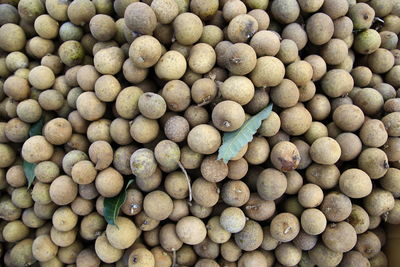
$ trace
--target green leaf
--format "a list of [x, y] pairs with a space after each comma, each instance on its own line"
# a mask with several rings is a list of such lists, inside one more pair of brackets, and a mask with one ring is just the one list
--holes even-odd
[[35, 177], [35, 173], [34, 173], [36, 165], [35, 163], [30, 163], [24, 160], [23, 163], [23, 167], [24, 173], [27, 179], [28, 183], [28, 189], [29, 189], [33, 182]]
[[32, 125], [29, 131], [29, 135], [30, 137], [43, 134], [42, 133], [42, 129], [44, 125], [44, 116], [42, 116], [36, 123]]
[[249, 142], [253, 139], [253, 136], [261, 125], [262, 121], [268, 118], [272, 110], [272, 103], [255, 115], [249, 119], [237, 130], [232, 132], [228, 132], [224, 133], [223, 139], [223, 143], [218, 152], [218, 159], [222, 159], [226, 163], [232, 158]]
[[[24, 160], [23, 163], [23, 165], [24, 173], [27, 179], [28, 183], [28, 189], [29, 189], [33, 182], [35, 178], [35, 176], [34, 171], [37, 164], [33, 163], [30, 163]], [[42, 129], [44, 125], [44, 116], [42, 116], [37, 122], [32, 125], [29, 131], [29, 135], [30, 137], [43, 134], [42, 133]]]
[[134, 180], [129, 180], [126, 185], [124, 189], [116, 196], [112, 198], [105, 198], [104, 201], [104, 216], [107, 223], [112, 225], [116, 225], [115, 221], [119, 213], [121, 207], [125, 201], [126, 199], [126, 192], [128, 188], [133, 181]]

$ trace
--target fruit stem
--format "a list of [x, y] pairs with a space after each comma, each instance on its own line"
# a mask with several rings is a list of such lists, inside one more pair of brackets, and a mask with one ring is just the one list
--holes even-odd
[[176, 250], [174, 249], [172, 249], [173, 255], [173, 260], [172, 267], [176, 267]]
[[192, 200], [192, 191], [191, 186], [190, 179], [184, 167], [180, 161], [178, 161], [178, 165], [184, 174], [188, 184], [189, 194], [189, 202], [193, 201]]

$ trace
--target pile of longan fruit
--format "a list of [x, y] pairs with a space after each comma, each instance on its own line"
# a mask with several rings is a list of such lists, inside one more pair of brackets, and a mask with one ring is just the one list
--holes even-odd
[[[5, 266], [78, 267], [118, 266], [139, 267], [268, 267], [272, 266], [327, 267], [389, 267], [389, 260], [384, 251], [388, 226], [400, 223], [400, 0], [56, 0], [0, 0], [0, 260]], [[217, 154], [227, 135], [242, 140], [251, 136], [252, 140], [223, 159]], [[249, 119], [267, 109], [271, 103], [274, 109], [252, 136]], [[121, 206], [110, 205], [119, 198]]]

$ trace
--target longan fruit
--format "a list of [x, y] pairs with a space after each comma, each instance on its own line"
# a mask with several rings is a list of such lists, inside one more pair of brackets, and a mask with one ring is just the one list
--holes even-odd
[[207, 25], [205, 26], [204, 26], [201, 38], [200, 38], [199, 42], [204, 43], [206, 43], [215, 48], [216, 45], [223, 40], [223, 32], [218, 26], [212, 25]]
[[270, 200], [266, 200], [262, 199], [259, 195], [255, 193], [251, 193], [250, 196], [249, 200], [247, 202], [244, 206], [244, 211], [247, 216], [252, 219], [258, 221], [263, 221], [268, 219], [272, 217], [276, 209], [275, 204], [274, 202]]
[[[353, 88], [354, 82], [352, 77], [349, 73], [344, 70], [338, 69], [334, 69], [327, 72], [322, 79], [321, 84], [322, 88], [326, 95], [330, 96], [331, 97], [337, 97], [345, 95], [350, 92]], [[336, 82], [340, 80], [340, 83]]]
[[381, 43], [381, 38], [378, 32], [372, 29], [367, 29], [358, 34], [354, 37], [354, 42], [353, 47], [354, 51], [355, 51], [361, 54], [368, 55], [376, 51], [379, 47]]
[[269, 137], [273, 136], [278, 133], [279, 129], [280, 129], [281, 123], [279, 116], [276, 112], [272, 111], [268, 117], [267, 119], [263, 120], [261, 125], [259, 129], [258, 128], [258, 133], [265, 137]]
[[276, 86], [283, 81], [285, 73], [284, 64], [278, 59], [274, 57], [268, 56], [264, 56], [257, 59], [256, 65], [254, 69], [250, 74], [250, 78], [255, 86], [258, 87], [267, 86], [265, 87]]
[[300, 7], [297, 1], [285, 1], [280, 0], [276, 1], [273, 1], [271, 5], [271, 12], [275, 19], [279, 22], [283, 24], [288, 24], [294, 22], [298, 17], [300, 13]]
[[73, 229], [69, 231], [58, 231], [56, 228], [52, 227], [51, 227], [50, 233], [51, 241], [56, 245], [60, 247], [67, 247], [71, 245], [75, 242], [76, 238], [78, 232], [76, 228]]
[[285, 175], [287, 179], [287, 187], [285, 193], [290, 195], [297, 194], [302, 186], [303, 186], [303, 178], [298, 172], [294, 170], [295, 171], [286, 172]]
[[315, 246], [318, 240], [318, 237], [313, 235], [310, 235], [301, 230], [294, 240], [293, 239], [293, 244], [297, 247], [303, 250], [309, 251], [310, 250]]
[[335, 124], [336, 126], [345, 131], [353, 132], [357, 130], [361, 127], [364, 122], [364, 115], [361, 109], [355, 105], [349, 104], [345, 104], [336, 108], [333, 113], [332, 117]]
[[147, 34], [151, 35], [156, 27], [157, 22], [157, 18], [156, 14], [151, 7], [144, 3], [135, 2], [128, 5], [125, 10], [124, 15], [126, 25], [131, 31], [136, 32], [143, 34]]
[[381, 248], [381, 243], [378, 237], [373, 232], [369, 231], [366, 232], [358, 236], [357, 241], [357, 243], [355, 247], [355, 250], [361, 253], [364, 257], [371, 258], [378, 254]]
[[113, 151], [111, 146], [108, 142], [101, 140], [92, 143], [89, 148], [88, 152], [90, 159], [95, 166], [96, 171], [97, 170], [103, 170], [110, 166], [113, 160]]
[[321, 56], [317, 55], [310, 55], [304, 58], [305, 62], [306, 61], [312, 66], [313, 70], [313, 74], [312, 81], [317, 81], [321, 79], [323, 77], [327, 70], [327, 67], [325, 62]]
[[211, 207], [215, 205], [218, 201], [219, 197], [219, 190], [216, 184], [208, 181], [203, 178], [198, 178], [193, 182], [192, 186], [192, 190], [193, 200], [200, 205], [204, 207]]
[[237, 207], [239, 207], [245, 204], [249, 199], [250, 195], [250, 191], [246, 184], [244, 182], [240, 181], [230, 181], [226, 183], [222, 186], [221, 193], [221, 197], [224, 202], [230, 206]]
[[42, 114], [42, 110], [39, 104], [36, 100], [32, 99], [27, 99], [22, 101], [17, 105], [17, 109], [16, 112], [19, 118], [23, 121], [29, 123], [33, 123], [39, 120]]
[[320, 205], [324, 197], [322, 189], [317, 185], [311, 183], [303, 185], [299, 190], [298, 193], [298, 198], [299, 202], [303, 207], [308, 208], [312, 208], [316, 207]]
[[164, 128], [164, 132], [167, 138], [175, 142], [180, 142], [185, 141], [190, 129], [190, 127], [188, 122], [184, 117], [180, 116], [174, 116], [172, 117], [166, 121]]
[[368, 266], [370, 265], [370, 261], [359, 252], [357, 251], [351, 251], [349, 252], [344, 254], [343, 258], [341, 262], [342, 265], [352, 266], [357, 265], [364, 266]]
[[[245, 153], [244, 157], [248, 163], [254, 165], [258, 165], [264, 163], [268, 158], [270, 153], [270, 147], [267, 140], [263, 137], [261, 136], [259, 137], [254, 137], [252, 141], [248, 143], [247, 147], [248, 148], [244, 147], [241, 149], [247, 148], [241, 153]], [[241, 151], [237, 152], [240, 153]]]
[[88, 215], [84, 216], [80, 224], [80, 235], [83, 239], [88, 240], [93, 240], [97, 238], [106, 228], [107, 224], [103, 216], [102, 216], [96, 212], [93, 212]]
[[301, 213], [305, 210], [304, 209], [298, 201], [296, 197], [290, 197], [284, 201], [282, 205], [282, 211], [290, 213], [298, 217], [300, 217]]
[[219, 132], [212, 126], [204, 124], [200, 124], [191, 129], [188, 135], [187, 140], [189, 147], [194, 151], [203, 154], [212, 154], [217, 151], [221, 143], [221, 137]]
[[185, 110], [190, 104], [191, 100], [191, 94], [190, 89], [188, 85], [182, 81], [178, 80], [174, 80], [166, 83], [161, 92], [161, 96], [163, 97], [167, 104], [167, 107], [172, 111], [180, 112]]
[[343, 40], [344, 39], [352, 34], [353, 28], [353, 22], [350, 18], [346, 16], [344, 16], [334, 19], [333, 24], [334, 22], [334, 32], [333, 37], [338, 38]]
[[204, 224], [201, 220], [196, 217], [192, 216], [187, 216], [181, 219], [180, 219], [176, 225], [176, 233], [181, 241], [189, 245], [195, 245], [200, 243], [206, 238], [207, 232], [206, 228]]
[[323, 266], [338, 266], [341, 261], [343, 257], [343, 253], [339, 252], [336, 252], [330, 249], [323, 244], [323, 242], [319, 241], [314, 248], [309, 251], [308, 255], [313, 264], [315, 264]]
[[191, 45], [197, 42], [201, 37], [203, 29], [203, 25], [201, 19], [195, 14], [186, 12], [178, 15], [173, 21], [174, 35], [176, 39], [180, 44], [185, 45]]
[[393, 66], [394, 64], [394, 60], [395, 60], [393, 55], [389, 50], [381, 48], [378, 48], [377, 50], [368, 56], [368, 66], [371, 70], [373, 72], [377, 74], [380, 74], [385, 73], [390, 70]]
[[304, 231], [308, 234], [313, 235], [318, 235], [324, 232], [326, 227], [327, 221], [326, 217], [325, 216], [320, 210], [314, 208], [310, 208], [304, 210], [301, 215], [301, 226]]
[[[23, 158], [27, 161], [32, 163], [36, 163], [50, 159], [53, 154], [54, 150], [53, 145], [48, 142], [43, 136], [32, 136], [24, 142], [21, 153]], [[8, 158], [3, 159], [4, 163], [0, 165], [6, 167], [10, 165], [15, 159], [14, 152], [10, 152], [13, 151], [5, 145], [3, 145], [4, 149], [3, 150], [4, 152], [8, 151]], [[11, 161], [9, 165], [6, 163]]]
[[131, 122], [130, 123], [130, 133], [132, 137], [136, 142], [144, 144], [148, 143], [156, 139], [157, 136], [159, 132], [159, 126], [157, 120], [152, 119], [148, 119], [148, 118], [141, 115], [139, 115]]
[[212, 79], [206, 78], [202, 78], [197, 80], [192, 84], [191, 91], [191, 96], [194, 101], [198, 104], [202, 104], [203, 105], [213, 101], [217, 95], [218, 89], [217, 85]]
[[26, 36], [24, 31], [20, 26], [13, 23], [6, 23], [0, 27], [0, 35], [1, 39], [0, 44], [0, 48], [7, 52], [19, 51], [20, 50], [25, 46], [26, 40]]
[[338, 223], [333, 223], [328, 225], [326, 229], [322, 235], [322, 239], [325, 245], [330, 249], [336, 252], [347, 252], [351, 250], [356, 244], [357, 240], [357, 235], [355, 230], [352, 225], [346, 222], [340, 222]]
[[116, 110], [119, 116], [123, 117], [122, 118], [130, 120], [134, 118], [139, 113], [138, 104], [138, 100], [143, 93], [143, 91], [138, 87], [134, 86], [130, 86], [123, 89], [118, 95], [116, 101]]
[[230, 100], [226, 100], [217, 104], [214, 108], [212, 112], [212, 120], [215, 127], [222, 131], [235, 131], [241, 127], [245, 120], [245, 114], [244, 110], [241, 105], [236, 102]]
[[385, 144], [388, 138], [388, 135], [385, 129], [384, 125], [380, 120], [372, 119], [365, 122], [364, 123], [360, 130], [360, 137], [362, 142], [366, 145], [370, 147], [379, 147]]
[[82, 63], [83, 60], [85, 56], [85, 52], [83, 47], [82, 44], [77, 41], [73, 40], [69, 40], [67, 41], [62, 43], [59, 48], [58, 51], [59, 56], [62, 62], [69, 67], [75, 66], [81, 63]]
[[17, 266], [22, 266], [31, 264], [37, 261], [33, 255], [32, 250], [33, 239], [29, 238], [27, 238], [23, 240], [16, 243], [16, 245], [11, 248], [9, 254], [9, 259], [11, 263]]
[[281, 125], [281, 129], [288, 134], [297, 136], [304, 134], [308, 130], [311, 125], [312, 117], [310, 113], [306, 108], [299, 106], [295, 106], [283, 110], [280, 114]]
[[258, 31], [258, 24], [257, 20], [253, 17], [247, 14], [240, 14], [235, 17], [230, 21], [228, 26], [227, 29], [227, 36], [230, 41], [234, 43], [246, 42], [249, 39]]
[[[365, 115], [372, 116], [376, 114], [382, 109], [384, 102], [383, 96], [376, 90], [371, 88], [365, 88], [356, 93], [356, 94], [353, 99], [355, 105], [356, 105], [361, 108]], [[365, 101], [368, 101], [368, 105], [365, 104]]]
[[57, 229], [55, 230], [62, 231], [69, 231], [73, 229], [76, 225], [78, 221], [78, 215], [75, 214], [69, 206], [62, 206], [64, 207], [59, 207], [54, 213], [52, 219], [53, 227]]
[[222, 161], [221, 160], [217, 160], [217, 155], [212, 155], [204, 158], [202, 162], [200, 167], [201, 173], [203, 178], [210, 182], [219, 182], [223, 180], [223, 179], [227, 177], [229, 170], [228, 165]]
[[135, 66], [139, 68], [148, 68], [156, 64], [158, 60], [161, 56], [161, 46], [158, 40], [151, 36], [145, 35], [146, 36], [141, 36], [135, 39], [130, 46], [129, 51], [129, 56]]
[[115, 221], [116, 225], [112, 225], [108, 224], [106, 230], [106, 236], [108, 241], [114, 248], [121, 249], [125, 249], [129, 247], [133, 244], [136, 239], [137, 235], [137, 229], [134, 223], [130, 219], [123, 217], [117, 217]]
[[60, 205], [65, 205], [71, 203], [76, 197], [78, 193], [78, 189], [77, 185], [70, 177], [66, 175], [64, 175], [57, 177], [51, 184], [49, 189], [49, 193], [52, 201], [57, 204]]
[[263, 232], [261, 226], [256, 222], [252, 220], [248, 220], [242, 230], [234, 235], [234, 239], [236, 244], [243, 250], [248, 251], [252, 251], [258, 248], [261, 244], [263, 240]]
[[285, 244], [281, 244], [276, 248], [275, 253], [276, 258], [278, 262], [287, 266], [294, 266], [301, 261], [302, 256], [301, 249], [300, 249], [291, 243], [283, 243]]
[[19, 208], [25, 209], [33, 206], [33, 201], [31, 196], [29, 192], [27, 187], [21, 187], [19, 188], [15, 188], [12, 192], [11, 196], [11, 200], [14, 205]]
[[282, 31], [282, 39], [288, 39], [293, 40], [296, 44], [298, 48], [298, 50], [302, 50], [306, 45], [308, 40], [306, 30], [305, 32], [304, 26], [294, 22], [287, 25], [285, 27]]
[[185, 146], [181, 148], [181, 156], [180, 161], [184, 168], [187, 169], [195, 169], [199, 167], [200, 167], [203, 157], [203, 155], [199, 153], [195, 152], [188, 147], [189, 146]]
[[76, 265], [79, 266], [99, 266], [100, 264], [100, 260], [93, 248], [85, 248], [87, 249], [83, 249], [78, 255], [76, 259]]
[[207, 237], [199, 244], [193, 246], [193, 248], [197, 255], [201, 257], [202, 258], [216, 259], [218, 257], [219, 253], [219, 244], [214, 242]]
[[321, 55], [327, 64], [332, 65], [338, 65], [344, 62], [348, 53], [348, 48], [346, 44], [343, 40], [335, 38], [333, 38], [327, 42], [323, 47], [321, 51]]
[[352, 209], [350, 198], [343, 194], [335, 191], [334, 191], [326, 195], [325, 195], [324, 199], [321, 204], [320, 209], [324, 214], [326, 217], [328, 221], [335, 222], [339, 222], [344, 220], [350, 216]]
[[72, 135], [72, 127], [70, 123], [65, 119], [61, 118], [56, 118], [46, 123], [43, 129], [43, 134], [47, 140], [48, 141], [52, 144], [55, 145], [61, 145], [67, 143], [70, 139]]
[[102, 261], [106, 263], [113, 263], [118, 261], [123, 255], [123, 250], [113, 247], [109, 242], [105, 233], [96, 238], [95, 245], [95, 250], [97, 255], [100, 259]]
[[6, 57], [5, 62], [8, 69], [13, 72], [17, 71], [19, 69], [24, 69], [28, 67], [29, 61], [26, 55], [21, 52], [17, 51], [9, 53]]
[[178, 164], [180, 157], [180, 151], [179, 147], [176, 143], [169, 140], [162, 140], [155, 146], [154, 150], [154, 154], [156, 161], [160, 164], [160, 168], [166, 171], [172, 171], [178, 168], [179, 164]]
[[348, 196], [352, 198], [361, 198], [365, 197], [371, 193], [372, 189], [372, 183], [370, 177], [366, 173], [361, 170], [357, 169], [347, 169], [340, 177], [339, 182], [340, 190]]
[[[319, 138], [313, 142], [310, 148], [310, 155], [314, 162], [321, 164], [330, 165], [336, 163], [339, 159], [341, 155], [341, 150], [340, 146], [336, 140], [332, 138], [328, 137], [321, 137]], [[329, 156], [326, 152], [322, 151], [326, 149], [330, 151]]]
[[13, 99], [20, 101], [24, 100], [28, 98], [30, 93], [30, 87], [27, 79], [22, 78], [17, 76], [9, 76], [4, 82], [2, 91], [8, 96]]
[[354, 228], [357, 234], [365, 233], [368, 229], [370, 224], [370, 221], [368, 213], [360, 206], [353, 204], [352, 207], [352, 211], [350, 215], [347, 220], [347, 222], [351, 224]]
[[259, 174], [257, 181], [257, 192], [263, 199], [268, 200], [273, 200], [277, 199], [285, 193], [287, 186], [287, 179], [283, 173], [275, 169], [270, 168], [266, 169]]
[[388, 160], [387, 156], [384, 152], [384, 151], [378, 148], [368, 148], [364, 150], [363, 150], [359, 156], [358, 159], [358, 167], [369, 175], [371, 179], [377, 179], [383, 177], [389, 168]]
[[339, 169], [334, 165], [322, 165], [314, 163], [313, 162], [306, 170], [306, 176], [307, 180], [318, 185], [319, 186], [323, 189], [329, 189], [333, 188], [337, 185], [339, 181], [340, 173]]
[[296, 237], [300, 230], [300, 223], [296, 216], [290, 213], [280, 213], [273, 218], [270, 225], [270, 231], [273, 238], [282, 242], [288, 242], [292, 240]]
[[105, 14], [97, 14], [90, 19], [89, 25], [90, 31], [94, 38], [95, 38], [99, 41], [108, 41], [112, 39], [116, 33], [117, 30], [116, 25], [112, 17], [109, 16]]
[[200, 74], [204, 74], [208, 72], [214, 67], [216, 60], [216, 54], [213, 48], [213, 47], [208, 44], [204, 43], [198, 43], [193, 46], [190, 50], [190, 52], [188, 60], [188, 64], [191, 70], [196, 73]]
[[293, 143], [285, 141], [281, 141], [274, 146], [271, 151], [271, 161], [275, 168], [276, 168], [281, 171], [285, 172], [295, 170], [299, 164], [300, 160], [300, 155], [298, 151], [296, 146]]
[[123, 185], [123, 178], [121, 174], [113, 168], [109, 167], [99, 172], [96, 177], [95, 182], [96, 188], [99, 193], [103, 196], [108, 198], [113, 197], [119, 194], [122, 189]]
[[310, 42], [316, 45], [321, 45], [326, 43], [330, 40], [333, 35], [334, 31], [334, 25], [332, 20], [327, 14], [323, 13], [316, 13], [309, 17], [306, 23], [306, 29], [308, 37]]
[[9, 242], [17, 242], [22, 240], [26, 238], [29, 234], [29, 229], [26, 225], [25, 226], [21, 220], [16, 220], [7, 223], [2, 230], [2, 237], [4, 241]]
[[21, 143], [28, 139], [29, 137], [29, 131], [30, 125], [17, 118], [12, 118], [14, 119], [9, 120], [5, 126], [4, 131], [5, 136], [9, 141], [17, 143]]
[[254, 96], [255, 89], [253, 84], [252, 84], [251, 80], [243, 76], [232, 76], [227, 78], [219, 88], [222, 95], [224, 99], [231, 100], [236, 102], [242, 105], [248, 104]]
[[217, 62], [221, 61], [221, 65], [235, 75], [244, 75], [249, 73], [255, 69], [257, 62], [257, 58], [255, 50], [249, 45], [244, 43], [229, 44], [224, 47], [225, 41], [222, 42], [220, 41], [221, 47], [219, 47], [219, 43], [215, 48], [217, 56]]
[[393, 209], [393, 208], [395, 204], [394, 198], [391, 192], [379, 188], [375, 188], [371, 191], [373, 192], [363, 199], [364, 207], [367, 212], [371, 215], [375, 216], [379, 216]]
[[280, 43], [279, 36], [275, 33], [271, 31], [263, 30], [262, 31], [258, 31], [251, 39], [250, 44], [253, 48], [258, 56], [275, 56], [279, 51], [280, 47]]
[[282, 63], [287, 64], [294, 62], [298, 57], [298, 49], [297, 45], [293, 40], [289, 39], [284, 39], [281, 41], [280, 48], [280, 49], [277, 55], [276, 56]]
[[370, 28], [373, 22], [373, 18], [375, 17], [375, 13], [374, 9], [367, 4], [365, 3], [357, 3], [349, 8], [348, 15], [352, 20], [354, 25], [354, 29], [359, 30], [366, 29]]
[[283, 79], [281, 83], [278, 86], [271, 88], [270, 92], [270, 96], [273, 103], [280, 107], [285, 108], [291, 107], [297, 104], [297, 103], [299, 99], [299, 90], [296, 84], [292, 81], [288, 79]]
[[114, 75], [118, 73], [121, 69], [124, 62], [125, 58], [124, 54], [121, 48], [117, 47], [110, 47], [108, 48], [104, 48], [97, 52], [94, 56], [94, 66], [98, 72], [104, 75]]
[[[7, 3], [5, 2], [3, 6], [1, 6], [0, 10], [4, 17], [0, 20], [0, 25], [3, 25], [7, 23], [12, 23], [17, 24], [20, 18], [18, 12], [17, 8], [11, 3]], [[6, 1], [9, 2], [11, 1]]]
[[163, 220], [167, 218], [172, 212], [173, 208], [173, 203], [170, 197], [165, 192], [157, 190], [150, 193], [146, 195], [143, 201], [143, 209], [146, 213], [149, 216], [154, 219], [159, 220]]

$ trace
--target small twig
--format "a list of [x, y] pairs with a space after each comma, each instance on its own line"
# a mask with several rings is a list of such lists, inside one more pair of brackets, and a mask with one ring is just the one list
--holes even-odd
[[184, 167], [180, 161], [178, 161], [178, 165], [184, 174], [186, 178], [188, 184], [189, 194], [189, 202], [193, 201], [192, 200], [192, 191], [191, 186], [190, 179]]
[[174, 249], [172, 249], [173, 255], [173, 260], [172, 267], [176, 267], [176, 250]]

